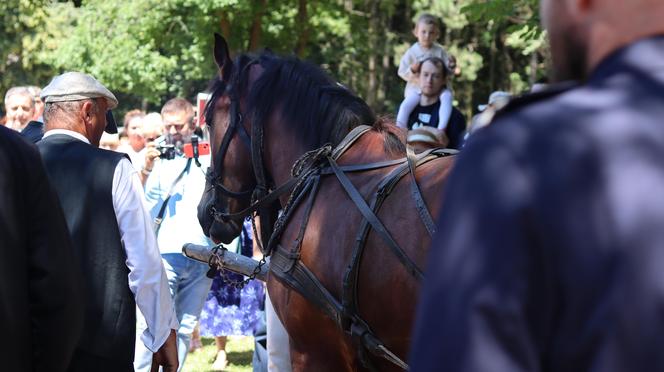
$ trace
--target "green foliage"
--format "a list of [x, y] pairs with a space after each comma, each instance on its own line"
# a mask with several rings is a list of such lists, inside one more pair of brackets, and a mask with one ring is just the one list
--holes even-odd
[[[179, 95], [193, 100], [196, 93], [204, 90], [216, 71], [211, 55], [214, 31], [225, 35], [233, 53], [259, 49], [266, 46], [280, 54], [296, 54], [326, 68], [333, 76], [365, 98], [380, 113], [393, 114], [403, 97], [404, 82], [395, 74], [400, 57], [416, 40], [412, 33], [414, 19], [424, 10], [440, 17], [445, 25], [439, 41], [457, 60], [461, 70], [452, 83], [456, 100], [464, 112], [470, 115], [477, 104], [485, 101], [491, 91], [501, 89], [518, 93], [543, 76], [545, 55], [544, 35], [538, 24], [537, 0], [191, 0], [134, 0], [125, 2], [102, 0], [82, 0], [77, 7], [74, 3], [51, 0], [6, 0], [0, 3], [3, 23], [0, 27], [0, 87], [4, 92], [10, 85], [25, 84], [45, 85], [52, 76], [67, 70], [78, 70], [93, 74], [121, 97], [121, 112], [137, 106], [156, 110], [167, 99]], [[300, 14], [302, 1], [307, 14]]]
[[188, 0], [137, 0], [129, 2], [111, 2], [103, 0], [89, 0], [78, 10], [69, 3], [51, 5], [50, 10], [53, 22], [48, 29], [55, 33], [65, 30], [59, 45], [42, 53], [43, 61], [60, 70], [77, 70], [90, 73], [109, 86], [112, 90], [139, 96], [152, 103], [160, 103], [165, 96], [186, 95], [190, 88], [211, 77], [214, 71], [209, 59], [212, 35], [218, 22], [212, 14], [226, 6], [232, 6], [236, 1], [195, 2]]
[[537, 38], [541, 32], [539, 25], [539, 15], [538, 11], [539, 0], [473, 0], [468, 4], [462, 7], [462, 11], [469, 16], [470, 22], [476, 22], [489, 23], [492, 25], [500, 24], [507, 21], [513, 24], [507, 31], [512, 32], [524, 29], [530, 30], [522, 36], [525, 38]]
[[46, 78], [44, 70], [49, 70], [44, 66], [42, 66], [33, 59], [34, 52], [40, 48], [42, 40], [38, 31], [44, 24], [46, 17], [45, 5], [49, 2], [46, 0], [2, 0], [0, 6], [0, 101], [4, 100], [4, 92], [12, 86], [21, 85], [41, 85]]

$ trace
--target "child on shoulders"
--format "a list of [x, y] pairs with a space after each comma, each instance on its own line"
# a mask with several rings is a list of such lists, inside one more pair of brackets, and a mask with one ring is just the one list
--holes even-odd
[[[421, 93], [419, 79], [421, 66], [423, 61], [431, 57], [437, 57], [443, 60], [447, 69], [449, 56], [443, 46], [436, 42], [440, 33], [440, 27], [437, 18], [430, 14], [425, 13], [418, 17], [413, 33], [417, 40], [406, 52], [401, 59], [398, 71], [399, 76], [407, 82], [404, 94], [405, 98], [400, 109], [400, 113], [410, 112], [419, 104]], [[440, 99], [441, 104], [438, 117], [440, 118], [439, 129], [444, 130], [447, 125], [447, 119], [449, 119], [452, 108], [452, 94], [449, 89], [445, 89], [441, 92]], [[401, 126], [405, 126], [405, 122], [401, 122], [404, 118], [398, 118], [397, 123]]]

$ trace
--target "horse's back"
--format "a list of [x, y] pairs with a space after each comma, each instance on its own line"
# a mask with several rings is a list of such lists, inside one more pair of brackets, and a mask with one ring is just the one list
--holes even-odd
[[[359, 315], [388, 347], [403, 359], [407, 355], [413, 321], [421, 282], [408, 272], [404, 265], [375, 230], [369, 229], [356, 283]], [[302, 251], [302, 260], [317, 276], [325, 287], [341, 302], [344, 293], [343, 282], [349, 264], [361, 238], [361, 228], [365, 222], [363, 216], [336, 179], [332, 176], [323, 181], [312, 211]], [[376, 214], [392, 237], [422, 272], [426, 267], [426, 259], [431, 239], [418, 213], [412, 193], [410, 176], [405, 173], [386, 197]], [[449, 156], [434, 159], [418, 167], [415, 174], [424, 200], [432, 216], [438, 216], [443, 188], [454, 158]], [[392, 169], [355, 174], [349, 174], [349, 178], [370, 205], [378, 187]], [[391, 370], [394, 366], [382, 360], [374, 360], [383, 370]], [[348, 344], [348, 339], [342, 335], [338, 342]]]

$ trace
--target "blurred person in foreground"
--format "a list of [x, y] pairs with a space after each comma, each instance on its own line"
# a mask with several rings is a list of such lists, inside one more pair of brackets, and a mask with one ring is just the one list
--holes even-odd
[[83, 325], [84, 300], [81, 289], [82, 280], [75, 257], [66, 223], [57, 197], [48, 180], [37, 150], [12, 130], [0, 126], [0, 222], [0, 234], [2, 238], [0, 268], [0, 317], [3, 321], [3, 336], [5, 341], [0, 351], [3, 371], [66, 371], [79, 339]]
[[178, 324], [149, 216], [142, 202], [142, 187], [134, 169], [124, 154], [97, 148], [103, 132], [117, 133], [117, 129], [109, 110], [117, 106], [117, 99], [109, 90], [91, 76], [76, 72], [67, 72], [54, 78], [41, 94], [46, 105], [44, 113], [46, 132], [38, 145], [50, 180], [59, 196], [77, 257], [83, 271], [86, 300], [83, 334], [79, 341], [69, 371], [133, 371], [136, 313], [137, 304], [147, 320], [148, 327], [140, 336], [141, 340], [152, 353], [152, 363], [163, 365], [168, 372], [173, 372], [178, 368], [175, 332]]
[[491, 125], [470, 138], [447, 183], [438, 228], [431, 251], [409, 360], [413, 371], [547, 371], [664, 371], [664, 161], [664, 3], [660, 0], [541, 0], [541, 17], [550, 39], [556, 80], [577, 80], [580, 85], [554, 88], [513, 101], [497, 116]]

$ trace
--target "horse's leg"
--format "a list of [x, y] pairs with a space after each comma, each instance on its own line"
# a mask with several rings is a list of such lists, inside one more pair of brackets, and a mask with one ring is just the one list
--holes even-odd
[[323, 372], [328, 371], [332, 372], [355, 371], [357, 368], [352, 348], [342, 333], [333, 322], [295, 291], [285, 286], [272, 276], [268, 281], [268, 289], [270, 298], [277, 313], [289, 334], [291, 359], [294, 372], [303, 371], [318, 371]]

